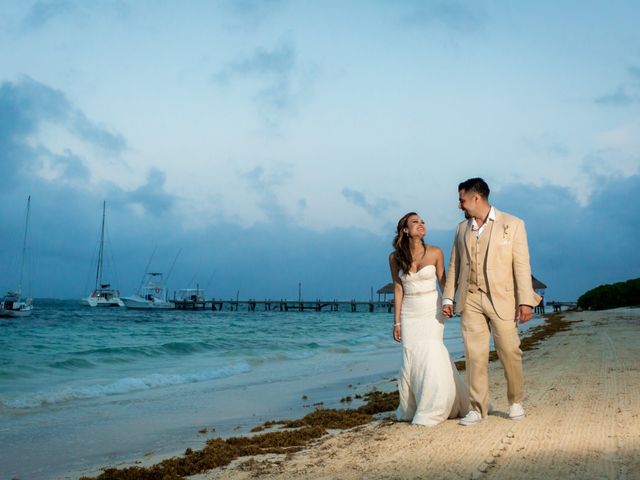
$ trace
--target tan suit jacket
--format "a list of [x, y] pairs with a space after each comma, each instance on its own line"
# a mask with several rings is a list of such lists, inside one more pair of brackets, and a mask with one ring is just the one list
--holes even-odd
[[[528, 305], [534, 307], [540, 303], [541, 297], [533, 290], [528, 245], [525, 224], [521, 219], [495, 209], [495, 218], [483, 267], [491, 301], [499, 317], [505, 320], [513, 320], [517, 305]], [[471, 256], [468, 242], [473, 241], [472, 218], [458, 224], [451, 255], [443, 297], [453, 300], [456, 292], [458, 296], [455, 312], [460, 313], [464, 310], [466, 298], [469, 289]]]

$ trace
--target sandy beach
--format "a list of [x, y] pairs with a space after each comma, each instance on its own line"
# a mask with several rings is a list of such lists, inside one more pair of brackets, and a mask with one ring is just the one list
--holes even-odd
[[524, 355], [527, 418], [521, 421], [510, 421], [507, 416], [506, 388], [502, 370], [497, 361], [490, 365], [491, 393], [494, 412], [481, 426], [461, 427], [452, 419], [431, 429], [391, 421], [388, 414], [369, 424], [324, 436], [303, 450], [293, 454], [243, 457], [224, 467], [191, 477], [196, 480], [265, 478], [333, 479], [476, 478], [565, 478], [587, 479], [605, 478], [638, 479], [640, 474], [640, 310], [627, 308], [600, 312], [572, 312], [564, 314], [571, 328], [558, 332]]

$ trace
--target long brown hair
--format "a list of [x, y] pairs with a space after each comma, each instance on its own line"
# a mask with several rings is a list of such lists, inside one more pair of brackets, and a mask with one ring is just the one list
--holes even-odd
[[[417, 212], [410, 212], [401, 217], [399, 221], [398, 220], [396, 235], [392, 243], [394, 249], [394, 253], [393, 257], [399, 269], [406, 273], [410, 271], [411, 265], [413, 261], [410, 248], [410, 236], [402, 230], [408, 227], [408, 221], [411, 216], [417, 215]], [[425, 245], [423, 239], [421, 239], [423, 246]]]

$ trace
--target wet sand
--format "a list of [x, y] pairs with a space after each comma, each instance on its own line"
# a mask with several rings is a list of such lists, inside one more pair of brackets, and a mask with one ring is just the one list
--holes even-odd
[[600, 312], [574, 312], [562, 314], [571, 325], [556, 332], [524, 355], [527, 419], [512, 422], [507, 415], [506, 386], [499, 361], [490, 364], [491, 396], [495, 411], [483, 424], [464, 428], [451, 419], [431, 429], [391, 421], [385, 413], [375, 421], [347, 430], [332, 430], [299, 452], [242, 457], [225, 466], [189, 478], [197, 480], [264, 478], [330, 479], [479, 478], [505, 479], [518, 478], [536, 479], [559, 478], [593, 479], [601, 478], [640, 479], [640, 309], [626, 308]]

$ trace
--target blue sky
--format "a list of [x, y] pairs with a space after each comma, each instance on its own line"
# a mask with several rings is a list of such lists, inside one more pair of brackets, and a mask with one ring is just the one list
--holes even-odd
[[416, 209], [429, 223], [428, 241], [449, 250], [455, 225], [462, 217], [457, 208], [457, 184], [468, 177], [483, 176], [492, 188], [492, 203], [527, 221], [534, 274], [549, 285], [547, 297], [568, 300], [597, 285], [640, 276], [638, 192], [640, 184], [640, 6], [636, 1], [600, 2], [310, 1], [21, 1], [0, 2], [0, 165], [4, 175], [0, 198], [0, 288], [14, 286], [26, 195], [33, 195], [30, 241], [32, 294], [37, 297], [79, 298], [89, 289], [103, 198], [106, 202], [112, 281], [126, 294], [136, 287], [155, 247], [154, 269], [167, 272], [180, 250], [169, 284], [173, 290], [199, 283], [217, 297], [296, 298], [300, 281], [305, 298], [363, 298], [389, 280], [387, 257], [397, 218]]

